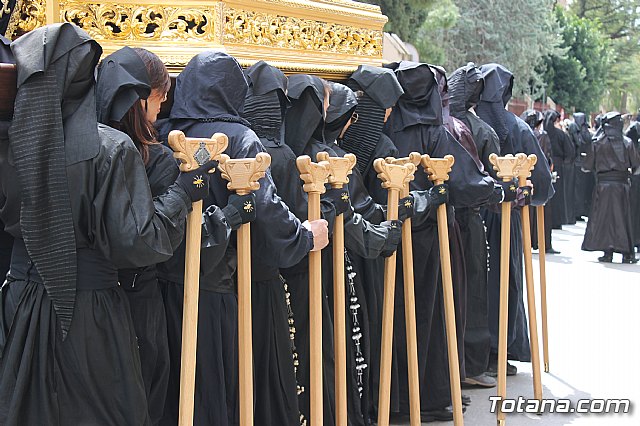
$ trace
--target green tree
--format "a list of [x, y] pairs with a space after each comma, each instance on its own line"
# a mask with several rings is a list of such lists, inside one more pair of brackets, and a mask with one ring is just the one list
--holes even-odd
[[558, 6], [555, 11], [556, 19], [560, 26], [560, 32], [562, 39], [562, 47], [564, 51], [562, 55], [551, 55], [546, 58], [546, 69], [545, 80], [547, 84], [547, 94], [564, 107], [586, 112], [596, 112], [599, 108], [599, 104], [605, 92], [609, 65], [611, 56], [610, 44], [607, 37], [601, 32], [599, 23], [585, 18], [580, 18]]

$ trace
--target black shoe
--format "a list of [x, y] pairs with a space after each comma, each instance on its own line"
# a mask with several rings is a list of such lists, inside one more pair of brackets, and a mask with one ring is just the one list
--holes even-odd
[[[485, 374], [491, 377], [497, 377], [497, 360], [490, 360], [488, 369], [486, 373]], [[507, 363], [507, 376], [513, 376], [517, 375], [517, 367], [509, 363]]]
[[598, 261], [604, 263], [612, 263], [613, 259], [613, 255], [611, 254], [605, 254], [605, 255], [598, 258]]
[[634, 254], [626, 254], [624, 255], [623, 256], [622, 263], [625, 264], [634, 264], [638, 263], [639, 259], [636, 258]]
[[462, 397], [461, 396], [463, 406], [469, 406], [471, 403], [471, 397], [468, 395], [463, 394]]
[[577, 219], [575, 220], [579, 222], [583, 222], [586, 220], [581, 216], [574, 218]]
[[560, 254], [561, 252], [556, 250], [552, 248], [550, 248], [545, 250], [545, 253], [548, 254], [554, 255], [555, 254]]
[[496, 380], [492, 377], [490, 377], [484, 373], [477, 376], [471, 377], [467, 377], [462, 383], [464, 387], [470, 387], [468, 388], [478, 387], [491, 388], [496, 386], [497, 384]]
[[[421, 411], [421, 420], [423, 423], [441, 421], [449, 421], [453, 420], [453, 410], [452, 406], [448, 406], [444, 408], [437, 410]], [[466, 407], [465, 406], [461, 407], [464, 414], [466, 411]]]

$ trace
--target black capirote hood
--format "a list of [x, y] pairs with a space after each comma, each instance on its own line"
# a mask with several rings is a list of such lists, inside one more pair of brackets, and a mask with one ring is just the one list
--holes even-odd
[[480, 69], [474, 63], [470, 62], [466, 66], [459, 68], [450, 75], [448, 83], [449, 89], [449, 96], [450, 112], [452, 116], [461, 119], [465, 116], [469, 108], [479, 103], [481, 94], [484, 88], [484, 80]]
[[481, 101], [490, 102], [502, 102], [504, 108], [512, 97], [513, 84], [514, 82], [514, 76], [507, 68], [499, 64], [491, 63], [480, 66], [480, 68], [484, 83], [484, 88], [481, 95]]
[[350, 80], [356, 82], [360, 89], [364, 92], [379, 105], [384, 109], [393, 107], [404, 92], [394, 73], [391, 69], [378, 67], [367, 65], [360, 65], [356, 71], [350, 76]]
[[150, 83], [147, 69], [143, 61], [135, 51], [127, 46], [104, 58], [98, 68], [98, 76], [96, 86], [96, 101], [98, 121], [107, 125], [112, 121], [119, 122], [138, 99], [147, 99], [151, 91]]
[[253, 95], [261, 95], [279, 89], [285, 94], [287, 91], [287, 78], [283, 72], [277, 68], [261, 60], [257, 62], [246, 70], [245, 73]]
[[302, 155], [314, 135], [318, 140], [322, 140], [322, 132], [324, 125], [323, 117], [324, 85], [322, 81], [319, 77], [300, 74], [290, 76], [288, 82], [288, 90], [287, 94], [291, 102], [291, 106], [287, 112], [285, 120], [285, 141], [296, 155]]

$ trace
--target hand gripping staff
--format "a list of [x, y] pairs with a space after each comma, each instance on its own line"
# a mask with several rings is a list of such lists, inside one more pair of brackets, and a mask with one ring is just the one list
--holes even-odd
[[[310, 426], [323, 426], [323, 394], [322, 371], [322, 284], [321, 251], [311, 251], [309, 255], [309, 320], [310, 352]], [[328, 162], [322, 161], [318, 163], [312, 162], [310, 157], [305, 155], [297, 158], [296, 163], [300, 176], [304, 183], [303, 188], [308, 194], [308, 221], [320, 220], [320, 195], [326, 191], [325, 184], [330, 173], [330, 166]]]
[[[524, 205], [522, 209], [522, 219], [523, 243], [527, 297], [529, 320], [530, 344], [533, 374], [534, 395], [535, 399], [542, 400], [542, 392], [538, 335], [536, 314], [535, 293], [533, 277], [531, 234], [529, 210], [529, 205]], [[516, 156], [522, 159], [516, 174], [520, 187], [527, 186], [527, 178], [531, 176], [531, 171], [536, 163], [537, 159], [536, 155], [532, 154], [527, 157], [524, 153]], [[545, 244], [544, 239], [539, 247], [540, 251], [544, 251]], [[532, 194], [523, 194], [529, 198]]]
[[[187, 216], [185, 266], [184, 297], [182, 332], [179, 415], [179, 426], [193, 425], [197, 335], [199, 288], [200, 254], [202, 214], [202, 200], [192, 203], [192, 210]], [[221, 133], [214, 134], [210, 139], [196, 138], [187, 138], [182, 131], [175, 130], [170, 132], [168, 139], [169, 144], [174, 150], [174, 157], [181, 161], [180, 170], [186, 172], [193, 170], [211, 160], [218, 160], [228, 144], [228, 137]]]
[[[378, 426], [389, 426], [392, 351], [393, 335], [394, 305], [396, 270], [396, 251], [390, 256], [385, 258], [384, 277], [384, 294], [382, 326], [380, 373], [380, 382], [378, 408]], [[378, 177], [382, 182], [382, 187], [388, 190], [387, 209], [387, 220], [398, 220], [398, 213], [399, 193], [414, 177], [416, 167], [414, 163], [403, 164], [393, 164], [393, 159], [379, 159], [374, 160], [374, 168], [378, 173]]]
[[[237, 230], [238, 268], [238, 302], [239, 388], [240, 420], [240, 426], [253, 426], [253, 365], [252, 342], [251, 295], [251, 248], [250, 223], [245, 223]], [[229, 181], [226, 188], [240, 195], [246, 195], [259, 189], [260, 185], [258, 180], [265, 176], [265, 172], [271, 163], [271, 156], [266, 153], [260, 153], [254, 158], [248, 158], [230, 159], [226, 154], [221, 156], [219, 167], [223, 178]], [[248, 200], [242, 207], [249, 212], [257, 207]]]
[[[344, 251], [344, 215], [340, 214], [336, 218], [334, 228], [333, 237], [334, 309], [334, 329], [335, 375], [336, 426], [346, 426], [348, 414], [347, 410], [346, 357], [346, 324]], [[356, 163], [356, 156], [352, 154], [347, 154], [343, 157], [330, 157], [327, 152], [319, 152], [316, 159], [320, 162], [328, 162], [330, 170], [328, 181], [332, 188], [341, 188], [350, 181], [348, 177]], [[348, 197], [346, 190], [342, 197]]]
[[[502, 410], [502, 402], [506, 396], [507, 341], [508, 325], [508, 303], [509, 281], [510, 237], [511, 207], [511, 202], [502, 202], [501, 229], [501, 247], [500, 270], [500, 292], [499, 325], [498, 360], [498, 395], [501, 399], [498, 408], [497, 415], [498, 425], [503, 426], [505, 423], [505, 416]], [[522, 157], [515, 157], [510, 154], [504, 157], [499, 157], [494, 153], [489, 156], [489, 160], [493, 165], [499, 178], [506, 182], [510, 182], [516, 174], [520, 163], [522, 162]]]
[[536, 206], [537, 220], [537, 236], [539, 252], [540, 280], [541, 302], [542, 328], [543, 347], [544, 367], [544, 372], [549, 373], [548, 331], [547, 316], [546, 271], [546, 255], [545, 251], [546, 247], [545, 233], [544, 210], [545, 206]]
[[[454, 420], [454, 426], [462, 426], [464, 422], [463, 417], [457, 340], [454, 299], [451, 266], [449, 236], [447, 217], [447, 204], [442, 204], [438, 206], [437, 215], [440, 257], [444, 302], [449, 365], [449, 371]], [[449, 177], [449, 173], [455, 160], [453, 156], [447, 155], [443, 158], [432, 158], [426, 154], [422, 156], [422, 164], [430, 179], [435, 185], [443, 184]]]
[[[417, 344], [415, 296], [413, 262], [413, 251], [412, 240], [411, 219], [407, 218], [403, 223], [402, 228], [402, 247], [403, 265], [405, 316], [405, 322], [407, 345], [407, 356], [410, 410], [410, 422], [411, 426], [418, 426], [421, 424], [420, 409], [420, 398]], [[416, 152], [411, 152], [408, 157], [396, 159], [389, 157], [385, 159], [388, 163], [401, 165], [412, 164], [417, 167], [420, 163], [422, 158], [420, 154]], [[400, 193], [400, 198], [404, 198], [408, 197], [410, 193], [409, 182], [407, 181], [404, 185]]]

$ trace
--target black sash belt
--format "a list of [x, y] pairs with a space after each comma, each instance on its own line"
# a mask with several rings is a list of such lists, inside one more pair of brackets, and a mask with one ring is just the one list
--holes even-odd
[[628, 171], [610, 171], [606, 172], [597, 173], [597, 182], [611, 182], [628, 183], [630, 177]]

